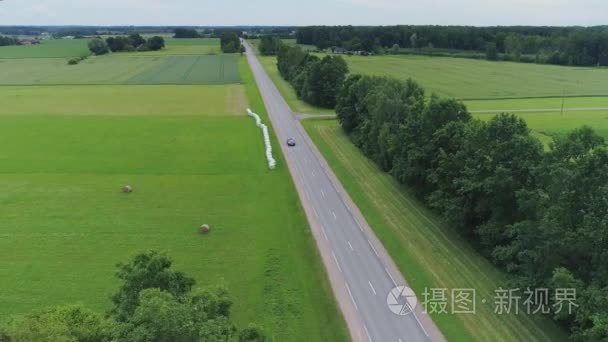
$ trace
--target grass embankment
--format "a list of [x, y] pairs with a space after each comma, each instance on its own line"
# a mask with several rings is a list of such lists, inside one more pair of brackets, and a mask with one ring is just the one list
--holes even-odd
[[408, 281], [421, 299], [424, 288], [447, 288], [449, 299], [451, 289], [476, 289], [476, 314], [441, 314], [432, 316], [434, 320], [449, 341], [558, 341], [566, 338], [557, 327], [547, 320], [523, 315], [494, 315], [494, 298], [496, 289], [508, 287], [507, 278], [484, 258], [478, 254], [460, 237], [449, 229], [448, 225], [439, 219], [414, 198], [408, 190], [399, 185], [387, 174], [381, 171], [356, 148], [342, 131], [335, 120], [310, 120], [304, 122], [305, 127], [322, 153]]

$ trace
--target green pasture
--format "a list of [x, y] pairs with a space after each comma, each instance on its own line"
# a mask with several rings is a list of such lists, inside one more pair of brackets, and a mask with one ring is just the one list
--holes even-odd
[[470, 99], [487, 98], [570, 96], [608, 95], [608, 68], [600, 68], [569, 67], [508, 62], [495, 62], [470, 59], [403, 55], [405, 56], [345, 56], [351, 73], [358, 74], [396, 77], [403, 80], [411, 78], [417, 81], [430, 93], [436, 93], [442, 96]]
[[210, 38], [184, 39], [165, 38], [166, 47], [159, 51], [129, 52], [123, 54], [128, 54], [129, 56], [136, 55], [143, 56], [162, 55], [160, 56], [169, 55], [200, 55], [221, 54], [220, 39]]
[[88, 39], [53, 39], [51, 40], [44, 40], [40, 43], [42, 44], [14, 46], [4, 46], [0, 47], [0, 59], [7, 58], [47, 58], [70, 57], [76, 57], [90, 54], [88, 47]]
[[67, 65], [67, 59], [61, 58], [17, 59], [0, 59], [0, 85], [30, 85], [75, 84], [79, 85], [88, 84], [121, 84], [151, 67], [165, 62], [167, 57], [125, 57], [115, 55], [92, 57], [76, 65]]
[[420, 299], [425, 288], [446, 288], [450, 299], [452, 289], [474, 289], [476, 294], [476, 309], [474, 314], [452, 314], [448, 303], [448, 314], [434, 314], [433, 319], [448, 341], [565, 341], [565, 335], [548, 320], [523, 314], [498, 315], [494, 313], [494, 291], [500, 288], [509, 288], [508, 279], [484, 258], [473, 250], [470, 245], [416, 199], [414, 195], [405, 188], [395, 182], [393, 178], [380, 170], [357, 149], [339, 127], [335, 120], [307, 120], [304, 125], [310, 135], [397, 265]]
[[[331, 291], [312, 236], [279, 149], [275, 149], [279, 167], [271, 172], [266, 165], [262, 135], [252, 119], [238, 112], [247, 104], [267, 120], [262, 102], [245, 60], [241, 58], [239, 65], [242, 85], [188, 86], [48, 86], [0, 87], [0, 209], [2, 218], [0, 222], [0, 319], [53, 305], [80, 303], [102, 312], [110, 307], [110, 296], [117, 288], [114, 265], [142, 251], [156, 249], [167, 252], [178, 270], [186, 272], [197, 280], [197, 289], [221, 283], [226, 284], [234, 301], [233, 315], [240, 328], [252, 321], [262, 326], [273, 341], [346, 341], [348, 336]], [[111, 68], [117, 68], [126, 73], [144, 57], [99, 58], [107, 68], [97, 68], [97, 80], [124, 81], [129, 75], [119, 77]], [[203, 237], [197, 231], [203, 222], [211, 225], [212, 233]], [[135, 188], [132, 194], [122, 194], [121, 187], [128, 184]], [[75, 82], [76, 76], [72, 74], [65, 82]]]
[[128, 84], [222, 84], [235, 83], [239, 82], [239, 73], [237, 65], [239, 55], [221, 55], [193, 56], [173, 56], [166, 59], [161, 63], [155, 65], [138, 74], [127, 81]]
[[222, 86], [208, 85], [195, 86], [187, 85], [161, 85], [139, 86], [115, 85], [85, 86], [5, 86], [0, 88], [0, 115], [72, 115], [76, 116], [91, 115], [128, 115], [132, 116], [171, 115], [199, 115], [206, 116], [245, 115], [247, 100], [244, 86], [235, 84]]

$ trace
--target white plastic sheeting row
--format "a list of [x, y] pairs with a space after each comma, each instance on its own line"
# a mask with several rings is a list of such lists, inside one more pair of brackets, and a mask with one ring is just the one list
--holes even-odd
[[276, 165], [276, 161], [272, 155], [272, 148], [269, 135], [267, 126], [261, 122], [261, 118], [257, 114], [253, 112], [248, 108], [247, 110], [247, 114], [255, 119], [256, 125], [262, 129], [264, 141], [266, 149], [266, 158], [268, 162], [269, 169], [275, 169]]

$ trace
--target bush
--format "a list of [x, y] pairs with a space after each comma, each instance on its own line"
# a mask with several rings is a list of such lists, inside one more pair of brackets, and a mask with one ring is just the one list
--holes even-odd
[[106, 54], [110, 52], [110, 49], [107, 43], [101, 39], [97, 38], [94, 39], [90, 41], [89, 40], [88, 46], [89, 50], [96, 55], [102, 55]]

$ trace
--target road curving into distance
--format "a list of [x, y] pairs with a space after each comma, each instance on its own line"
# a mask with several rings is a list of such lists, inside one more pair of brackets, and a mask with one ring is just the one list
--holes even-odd
[[[404, 297], [395, 298], [389, 294], [396, 286], [408, 286], [403, 277], [349, 196], [297, 119], [260, 63], [250, 46], [244, 42], [247, 58], [253, 73], [298, 192], [330, 280], [331, 285], [353, 340], [360, 341], [404, 342], [409, 341], [445, 341], [443, 336], [428, 315], [424, 314], [420, 305], [416, 306], [413, 313], [403, 315], [395, 314], [392, 310], [398, 311], [401, 305], [406, 313], [409, 308]], [[294, 138], [298, 144], [294, 147], [288, 147], [285, 143], [288, 138]], [[387, 299], [392, 304], [390, 308]]]

